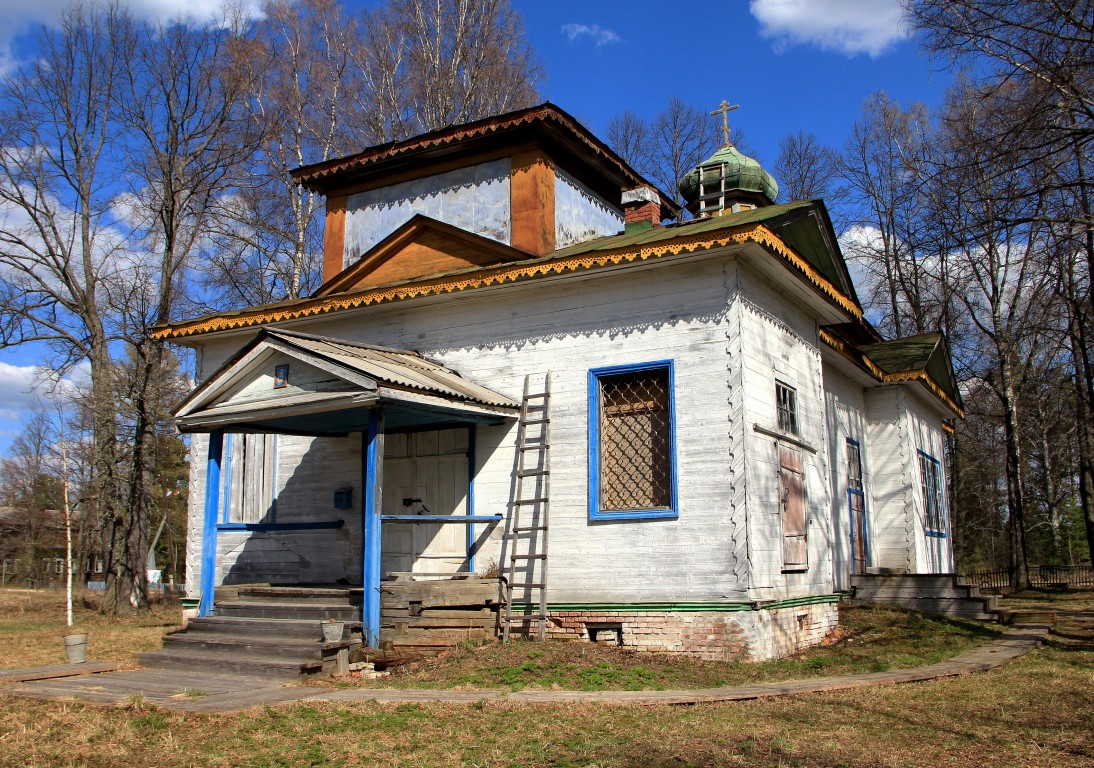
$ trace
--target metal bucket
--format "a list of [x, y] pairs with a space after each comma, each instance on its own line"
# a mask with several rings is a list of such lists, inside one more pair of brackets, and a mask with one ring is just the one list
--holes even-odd
[[86, 662], [87, 634], [84, 633], [63, 636], [68, 663], [75, 664]]
[[337, 621], [333, 622], [328, 622], [321, 623], [323, 638], [325, 642], [336, 642], [342, 639], [344, 631], [344, 622]]

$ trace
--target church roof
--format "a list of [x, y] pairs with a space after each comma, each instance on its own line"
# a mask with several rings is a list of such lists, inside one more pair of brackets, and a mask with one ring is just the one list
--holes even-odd
[[835, 245], [835, 237], [821, 201], [802, 201], [755, 209], [663, 227], [651, 227], [586, 241], [542, 256], [486, 266], [473, 266], [444, 273], [338, 293], [328, 293], [180, 321], [160, 327], [153, 332], [159, 339], [175, 339], [314, 316], [422, 296], [459, 292], [474, 288], [623, 263], [640, 261], [750, 242], [759, 244], [812, 288], [851, 317], [861, 321], [862, 313], [850, 277]]
[[877, 334], [864, 322], [856, 326], [852, 324], [830, 325], [821, 328], [820, 339], [882, 383], [920, 382], [957, 415], [963, 417], [963, 405], [944, 336], [936, 331], [887, 341], [875, 340], [864, 344], [864, 337]]
[[[525, 142], [534, 142], [553, 149], [558, 158], [572, 160], [573, 167], [589, 171], [604, 185], [615, 191], [650, 184], [615, 152], [571, 115], [552, 103], [546, 102], [539, 105], [458, 125], [449, 126], [407, 139], [374, 146], [354, 154], [297, 168], [289, 173], [293, 180], [314, 191], [324, 193], [341, 187], [364, 184], [374, 179], [384, 179], [408, 169], [425, 169], [458, 157], [502, 151]], [[659, 198], [666, 217], [676, 216], [680, 206], [658, 189]]]

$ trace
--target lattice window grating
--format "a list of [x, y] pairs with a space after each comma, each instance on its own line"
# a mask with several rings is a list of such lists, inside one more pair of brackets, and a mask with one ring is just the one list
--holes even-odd
[[671, 506], [671, 437], [668, 370], [660, 369], [600, 377], [600, 508], [607, 510], [633, 510], [667, 508]]

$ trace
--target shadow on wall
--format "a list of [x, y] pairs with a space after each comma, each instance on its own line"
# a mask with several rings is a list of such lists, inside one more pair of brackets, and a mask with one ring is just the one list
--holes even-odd
[[[352, 433], [345, 437], [300, 437], [280, 435], [278, 439], [275, 501], [264, 512], [261, 520], [247, 521], [263, 524], [328, 524], [343, 520], [341, 528], [305, 528], [288, 530], [222, 531], [218, 533], [218, 584], [228, 585], [262, 583], [281, 584], [319, 583], [347, 583], [360, 586], [362, 580], [361, 523], [361, 433]], [[334, 490], [352, 488], [352, 508], [335, 508]], [[231, 520], [238, 520], [239, 510], [233, 508]], [[234, 483], [246, 479], [233, 478]]]

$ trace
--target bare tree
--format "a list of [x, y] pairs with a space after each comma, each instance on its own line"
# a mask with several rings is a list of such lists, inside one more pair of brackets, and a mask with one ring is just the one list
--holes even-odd
[[241, 134], [249, 142], [248, 131], [259, 136], [258, 172], [224, 201], [204, 278], [214, 306], [245, 306], [304, 295], [318, 285], [322, 233], [317, 220], [323, 204], [319, 196], [291, 182], [288, 173], [293, 168], [343, 155], [365, 144], [367, 133], [363, 116], [355, 114], [354, 97], [364, 87], [354, 61], [361, 40], [359, 27], [334, 0], [307, 0], [297, 3], [275, 0], [264, 5], [264, 15], [249, 41], [237, 45], [222, 78], [233, 72], [251, 73], [246, 79], [252, 125]]
[[864, 106], [862, 119], [856, 121], [841, 153], [833, 156], [837, 170], [846, 188], [846, 200], [849, 223], [858, 229], [847, 244], [848, 255], [862, 267], [869, 277], [867, 288], [868, 303], [884, 312], [883, 328], [898, 337], [933, 330], [938, 327], [936, 291], [937, 286], [923, 260], [918, 257], [920, 215], [926, 182], [930, 124], [925, 107], [917, 104], [905, 112], [882, 91], [870, 96]]
[[[1043, 257], [1044, 231], [1036, 222], [1041, 218], [1034, 203], [1011, 193], [1015, 185], [1021, 184], [1024, 164], [1019, 163], [1004, 171], [993, 164], [996, 154], [980, 133], [984, 110], [990, 110], [975, 92], [959, 90], [951, 94], [946, 110], [951, 116], [940, 142], [946, 151], [941, 170], [935, 179], [945, 203], [932, 213], [942, 221], [947, 245], [951, 249], [950, 278], [955, 284], [952, 296], [961, 304], [977, 343], [982, 379], [992, 389], [1000, 404], [1006, 456], [1005, 474], [1012, 547], [1013, 578], [1028, 586], [1028, 558], [1026, 484], [1027, 464], [1023, 454], [1024, 415], [1020, 409], [1023, 389], [1035, 378], [1044, 346], [1052, 343], [1046, 331], [1052, 327], [1054, 310], [1050, 298], [1055, 278]], [[1035, 222], [1026, 226], [1006, 223], [1018, 221]]]
[[390, 0], [365, 15], [363, 45], [358, 48], [358, 63], [367, 84], [361, 95], [360, 114], [365, 118], [374, 143], [401, 139], [425, 132], [532, 105], [538, 98], [536, 83], [543, 75], [531, 49], [525, 40], [522, 22], [507, 0]]
[[[905, 0], [906, 11], [914, 27], [921, 31], [927, 48], [953, 59], [973, 57], [983, 60], [992, 70], [988, 80], [990, 85], [1018, 82], [1030, 83], [1026, 96], [1011, 102], [1019, 119], [981, 126], [982, 135], [991, 132], [1003, 139], [1028, 118], [1040, 123], [1058, 109], [1070, 116], [1065, 120], [1054, 120], [1045, 136], [1050, 144], [1069, 146], [1077, 142], [1086, 145], [1094, 134], [1094, 1], [1083, 0]], [[1041, 98], [1031, 101], [1027, 96], [1038, 92]]]
[[9, 458], [0, 459], [0, 504], [13, 509], [18, 518], [2, 541], [2, 558], [14, 560], [21, 576], [32, 579], [40, 576], [40, 560], [52, 542], [48, 541], [50, 512], [57, 509], [61, 500], [58, 486], [50, 459], [51, 437], [51, 424], [45, 407], [40, 403], [24, 415], [22, 422], [23, 430], [12, 442]]
[[235, 180], [236, 173], [254, 152], [242, 106], [249, 89], [248, 70], [227, 66], [234, 35], [223, 25], [186, 23], [180, 20], [164, 26], [141, 25], [125, 77], [125, 88], [118, 96], [116, 111], [129, 137], [126, 178], [132, 187], [124, 196], [129, 212], [133, 255], [129, 281], [111, 294], [111, 307], [119, 314], [132, 363], [118, 368], [121, 399], [132, 420], [127, 426], [128, 467], [123, 514], [104, 532], [110, 539], [107, 587], [103, 609], [112, 612], [126, 601], [138, 608], [147, 605], [146, 555], [148, 547], [151, 494], [156, 470], [155, 451], [157, 434], [169, 405], [178, 398], [177, 388], [166, 387], [162, 371], [172, 357], [151, 334], [152, 328], [170, 321], [186, 291], [187, 268], [202, 243], [217, 199]]
[[605, 136], [610, 147], [637, 172], [646, 177], [652, 177], [653, 173], [651, 153], [653, 140], [652, 129], [649, 123], [634, 111], [627, 109], [611, 118], [607, 124]]
[[47, 341], [57, 355], [56, 367], [63, 372], [81, 360], [89, 362], [92, 382], [95, 502], [96, 513], [108, 524], [125, 516], [119, 493], [122, 481], [117, 458], [112, 355], [109, 346], [115, 332], [108, 306], [110, 293], [126, 282], [124, 236], [112, 211], [113, 194], [109, 185], [121, 175], [111, 148], [122, 132], [112, 108], [134, 49], [132, 22], [115, 6], [87, 7], [76, 5], [64, 12], [58, 32], [43, 29], [38, 35], [39, 54], [31, 63], [13, 73], [5, 84], [0, 153], [0, 339], [3, 347], [33, 341]]
[[1094, 414], [1094, 373], [1091, 369], [1089, 341], [1094, 330], [1090, 276], [1094, 271], [1094, 217], [1091, 212], [1091, 143], [1094, 138], [1094, 2], [1090, 0], [905, 0], [906, 12], [928, 48], [961, 65], [971, 64], [977, 73], [975, 85], [982, 103], [998, 105], [977, 129], [982, 142], [995, 153], [993, 168], [1036, 167], [1037, 173], [1026, 173], [1010, 191], [1011, 196], [1050, 201], [1049, 206], [1034, 205], [1019, 209], [1017, 215], [1036, 215], [1055, 223], [1053, 238], [1071, 241], [1069, 247], [1086, 262], [1081, 265], [1066, 257], [1059, 260], [1060, 296], [1068, 312], [1068, 332], [1074, 376], [1074, 397], [1079, 427], [1077, 443], [1079, 492], [1085, 520], [1088, 547], [1094, 563], [1094, 430], [1088, 426]]
[[686, 103], [677, 96], [672, 96], [664, 109], [652, 121], [650, 126], [649, 169], [653, 181], [677, 202], [682, 204], [683, 199], [678, 189], [679, 182], [682, 177], [713, 154], [718, 145], [718, 133], [715, 121], [707, 111]]
[[780, 187], [780, 199], [787, 201], [802, 200], [814, 198], [830, 198], [833, 189], [834, 165], [832, 150], [819, 142], [814, 134], [800, 131], [784, 136], [779, 142], [779, 155], [772, 169]]

